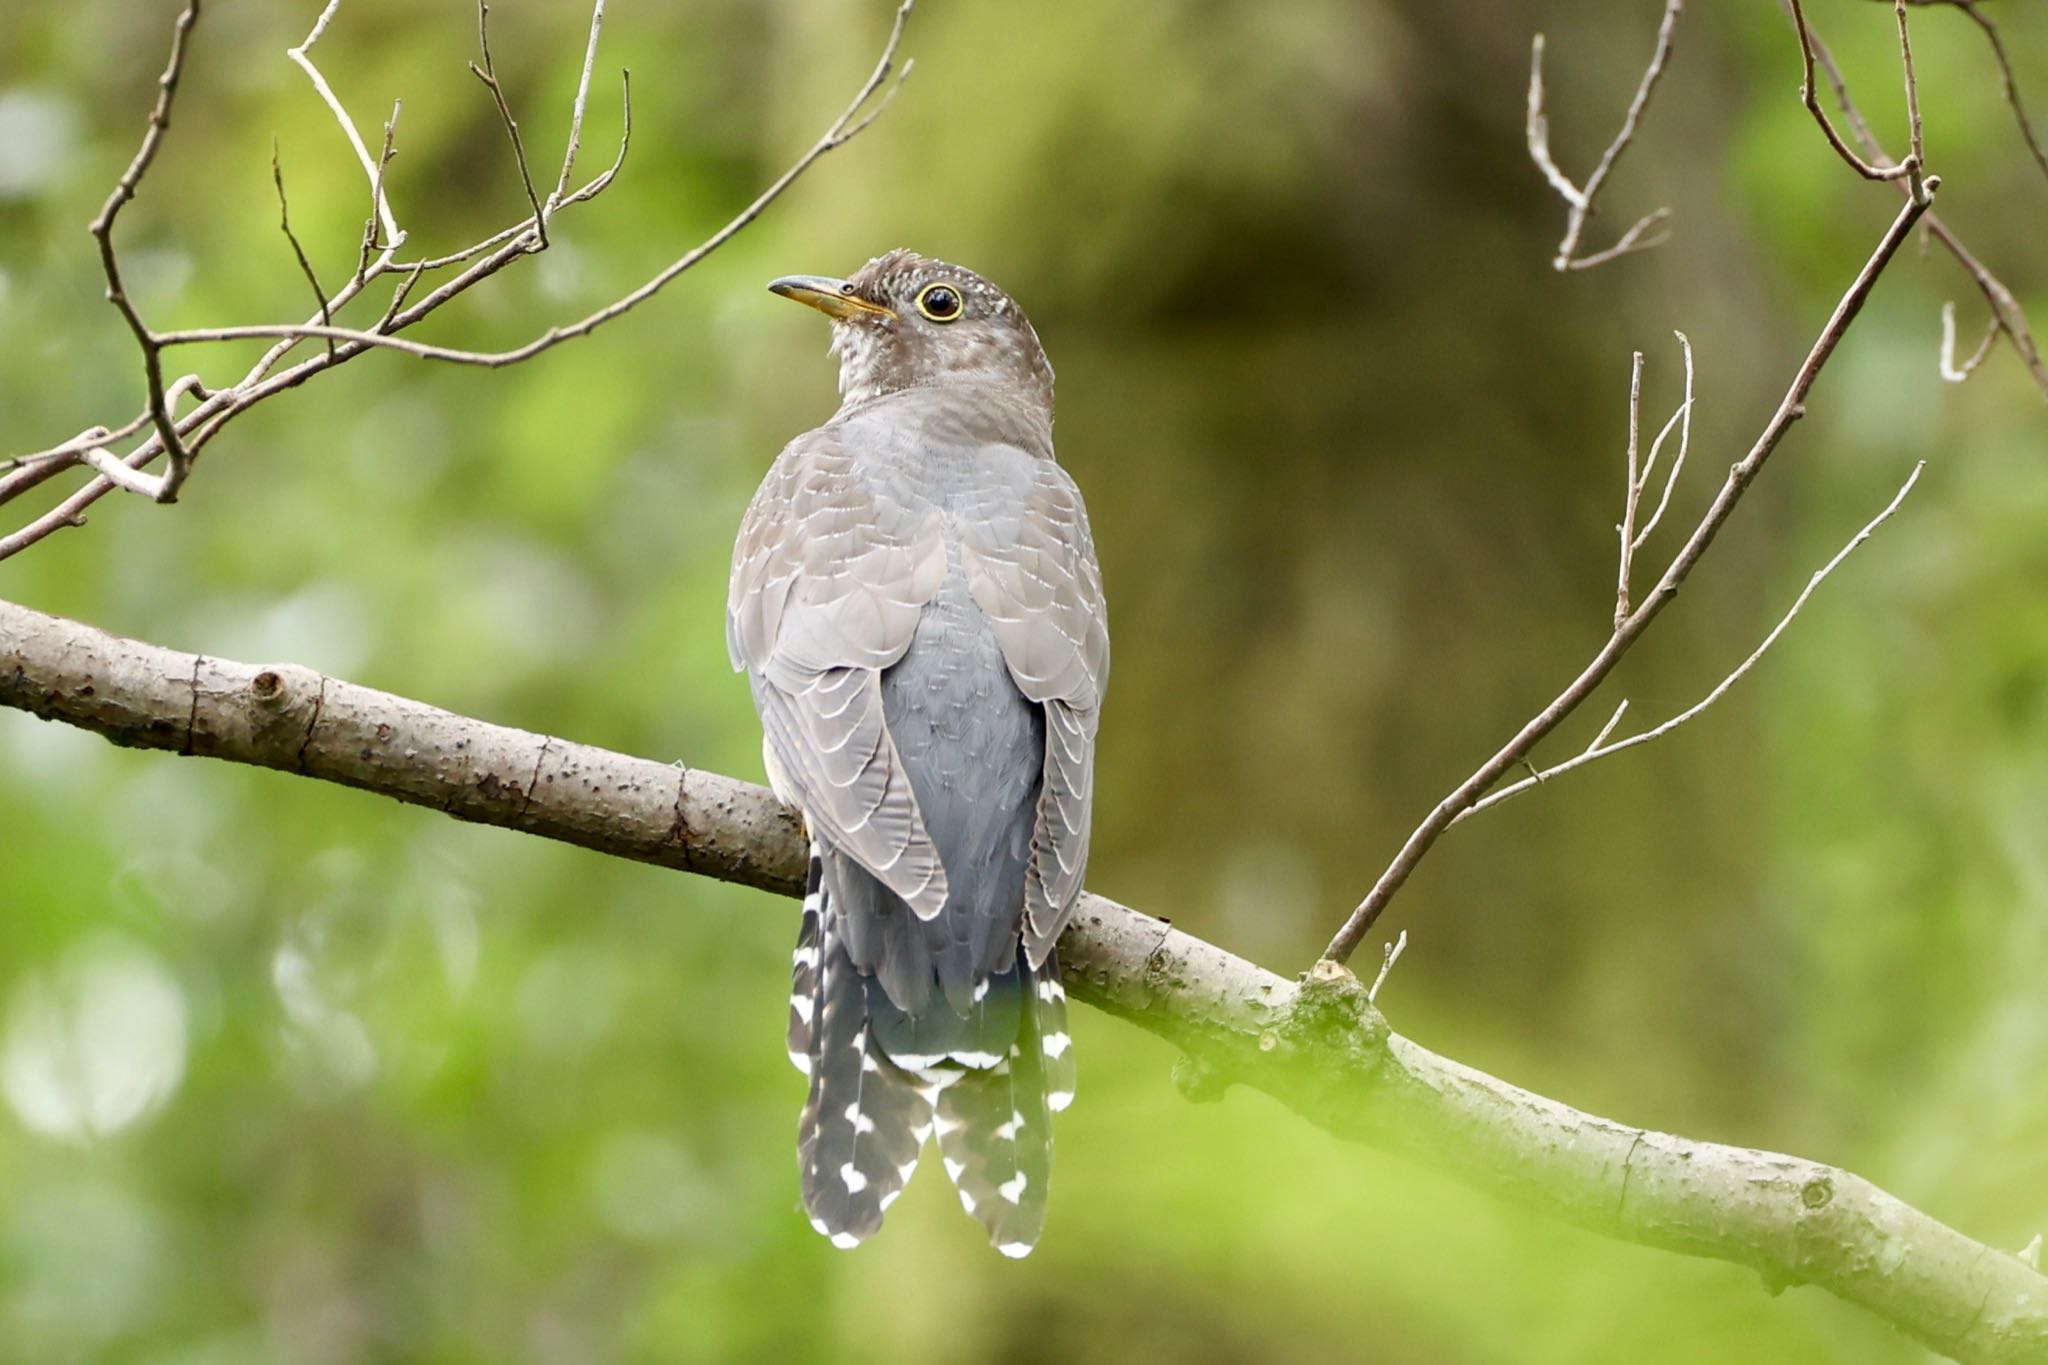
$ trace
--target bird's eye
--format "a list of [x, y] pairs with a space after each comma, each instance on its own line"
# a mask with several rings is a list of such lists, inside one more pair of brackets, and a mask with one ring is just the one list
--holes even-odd
[[963, 305], [961, 296], [953, 287], [943, 284], [931, 284], [921, 290], [916, 298], [917, 306], [924, 316], [936, 322], [949, 322], [958, 318], [961, 314]]

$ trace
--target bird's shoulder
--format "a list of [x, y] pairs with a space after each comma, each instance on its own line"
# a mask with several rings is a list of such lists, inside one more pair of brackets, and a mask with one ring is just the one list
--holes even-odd
[[835, 422], [793, 439], [773, 463], [748, 508], [735, 543], [728, 601], [728, 643], [734, 668], [760, 668], [775, 654], [794, 651], [808, 667], [843, 666], [879, 667], [900, 654], [922, 604], [936, 592], [947, 562], [943, 517], [904, 486], [855, 434]]

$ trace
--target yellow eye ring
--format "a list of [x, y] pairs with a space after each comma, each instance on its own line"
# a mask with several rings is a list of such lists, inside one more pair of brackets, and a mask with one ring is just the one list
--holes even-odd
[[942, 323], [951, 322], [961, 316], [965, 304], [959, 291], [951, 285], [943, 283], [932, 283], [920, 290], [915, 301], [920, 312], [931, 321]]

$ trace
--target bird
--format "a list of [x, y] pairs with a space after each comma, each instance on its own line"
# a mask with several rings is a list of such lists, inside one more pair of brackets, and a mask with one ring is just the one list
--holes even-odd
[[810, 1079], [797, 1134], [801, 1200], [813, 1228], [846, 1250], [874, 1235], [932, 1139], [964, 1207], [1004, 1256], [1027, 1256], [1045, 1226], [1054, 1114], [1073, 1102], [1076, 1070], [1056, 943], [1079, 899], [1089, 849], [1095, 745], [1111, 656], [1101, 576], [1082, 493], [1053, 453], [1053, 371], [1027, 315], [1003, 290], [969, 269], [900, 249], [876, 257], [848, 278], [783, 276], [767, 288], [829, 316], [842, 404], [826, 423], [788, 442], [748, 506], [735, 543], [726, 622], [732, 666], [747, 676], [763, 729], [763, 759], [774, 793], [801, 814], [810, 849], [785, 1040], [792, 1063]]

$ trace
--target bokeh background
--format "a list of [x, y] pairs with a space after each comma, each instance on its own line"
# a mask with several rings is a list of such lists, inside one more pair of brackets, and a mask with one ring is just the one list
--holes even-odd
[[[0, 570], [6, 597], [186, 650], [301, 663], [501, 722], [759, 778], [757, 725], [721, 640], [730, 534], [778, 445], [835, 406], [823, 321], [761, 291], [787, 271], [842, 272], [899, 243], [982, 268], [1029, 307], [1061, 375], [1059, 445], [1091, 503], [1116, 625], [1091, 884], [1286, 973], [1306, 966], [1415, 820], [1580, 665], [1607, 629], [1631, 349], [1659, 420], [1680, 391], [1675, 327], [1697, 346], [1699, 409], [1674, 534], [1749, 442], [1897, 201], [1837, 165], [1796, 102], [1796, 48], [1775, 4], [1697, 5], [1641, 139], [1610, 186], [1595, 243], [1659, 203], [1674, 209], [1671, 244], [1581, 276], [1548, 270], [1563, 212], [1524, 158], [1521, 118], [1530, 31], [1547, 28], [1557, 153], [1582, 176], [1632, 91], [1658, 17], [1650, 1], [1510, 6], [1463, 0], [926, 4], [907, 38], [917, 71], [892, 109], [725, 250], [626, 320], [498, 374], [373, 355], [250, 414], [216, 443], [175, 509], [124, 498]], [[1773, 1295], [1746, 1271], [1594, 1239], [1324, 1135], [1256, 1095], [1190, 1108], [1156, 1039], [1082, 1011], [1082, 1098], [1064, 1120], [1049, 1236], [1026, 1264], [997, 1259], [929, 1170], [860, 1254], [831, 1251], [795, 1212], [793, 1132], [803, 1086], [781, 1055], [790, 905], [273, 774], [139, 754], [8, 711], [0, 721], [0, 1358], [44, 1362], [1118, 1361], [1915, 1362], [1923, 1351], [1814, 1289]], [[1981, 306], [1939, 250], [1900, 257], [1770, 470], [1677, 605], [1552, 756], [1582, 741], [1620, 696], [1648, 721], [1685, 707], [1747, 652], [1807, 578], [1926, 459], [1920, 488], [1746, 683], [1691, 728], [1461, 826], [1385, 920], [1413, 940], [1381, 1000], [1398, 1028], [1466, 1062], [1615, 1118], [1843, 1163], [1989, 1243], [2016, 1249], [2048, 1225], [2048, 459], [2041, 396], [2006, 352], [1960, 388], [1936, 377], [1939, 305], [1953, 297], [1973, 338]], [[460, 345], [509, 345], [629, 289], [727, 217], [811, 141], [869, 70], [890, 16], [877, 0], [612, 4], [600, 69], [634, 69], [637, 141], [611, 194], [558, 220], [556, 247], [443, 313], [426, 335]], [[134, 146], [176, 6], [166, 0], [14, 0], [0, 8], [0, 448], [29, 450], [135, 410], [139, 371], [81, 230]], [[308, 308], [268, 183], [275, 134], [301, 233], [330, 282], [352, 263], [365, 195], [345, 145], [285, 53], [312, 21], [314, 0], [209, 4], [165, 153], [121, 230], [138, 302], [159, 326], [300, 318]], [[348, 0], [319, 56], [366, 128], [404, 96], [392, 198], [417, 247], [461, 245], [525, 212], [499, 124], [470, 75], [475, 15], [459, 0]], [[2048, 323], [2048, 183], [2024, 155], [1978, 35], [1955, 12], [1914, 12], [1941, 211]], [[503, 0], [493, 44], [539, 166], [558, 157], [586, 21], [581, 5]], [[1889, 6], [1812, 0], [1880, 131], [1903, 141]], [[1995, 5], [2037, 117], [2048, 119], [2048, 12]], [[601, 79], [585, 160], [609, 156], [618, 110]], [[181, 361], [239, 374], [233, 347]]]

